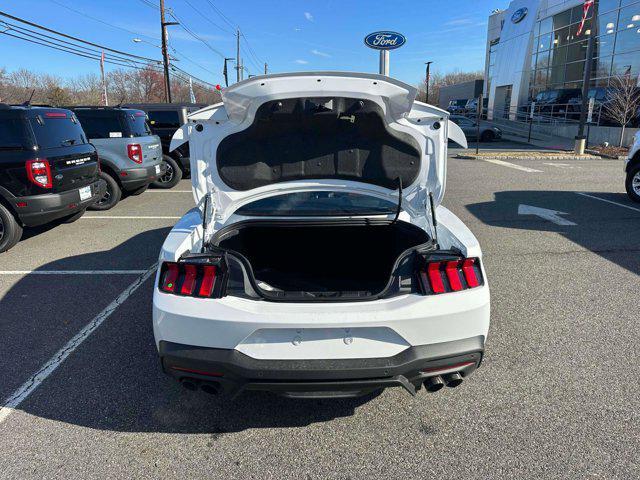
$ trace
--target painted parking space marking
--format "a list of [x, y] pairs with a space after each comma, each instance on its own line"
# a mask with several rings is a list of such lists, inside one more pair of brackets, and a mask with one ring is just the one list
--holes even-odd
[[153, 189], [155, 190], [148, 190], [144, 193], [194, 193], [190, 190], [174, 190], [170, 189], [164, 190], [159, 190]]
[[4, 271], [0, 271], [0, 275], [139, 275], [144, 274], [147, 270], [8, 270]]
[[50, 376], [66, 359], [70, 355], [123, 303], [149, 278], [155, 273], [157, 267], [157, 263], [155, 263], [124, 290], [106, 307], [97, 315], [57, 352], [35, 373], [6, 399], [0, 405], [0, 425], [4, 422], [14, 410]]
[[578, 169], [581, 167], [574, 165], [562, 163], [559, 163], [543, 162], [545, 166], [546, 165], [551, 166], [563, 169]]
[[542, 173], [541, 170], [534, 169], [527, 167], [525, 167], [508, 162], [496, 159], [490, 159], [482, 158], [483, 161], [506, 167], [511, 168], [530, 173]]
[[125, 220], [140, 219], [169, 219], [173, 220], [183, 218], [179, 216], [125, 216], [103, 215], [84, 215], [79, 219], [109, 219], [120, 220], [127, 219]]
[[604, 202], [619, 206], [620, 207], [624, 208], [638, 212], [640, 212], [640, 208], [638, 208], [627, 205], [609, 200], [582, 192], [575, 192], [576, 194], [587, 197]]

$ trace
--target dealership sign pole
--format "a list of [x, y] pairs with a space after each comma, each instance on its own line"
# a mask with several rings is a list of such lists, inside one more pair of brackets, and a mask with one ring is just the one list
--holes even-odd
[[365, 45], [369, 47], [380, 51], [379, 68], [379, 73], [386, 76], [389, 76], [389, 56], [390, 50], [399, 48], [406, 43], [406, 38], [400, 33], [388, 31], [379, 31], [367, 35], [364, 40]]

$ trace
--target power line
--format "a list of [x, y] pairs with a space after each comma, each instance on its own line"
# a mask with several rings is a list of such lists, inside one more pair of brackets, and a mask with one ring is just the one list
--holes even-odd
[[250, 55], [250, 59], [254, 64], [257, 68], [259, 71], [262, 67], [263, 61], [257, 56], [252, 48], [249, 43], [248, 40], [243, 32], [241, 32], [241, 35], [245, 42], [248, 51], [249, 51]]
[[184, 29], [187, 33], [197, 40], [204, 44], [208, 48], [222, 58], [226, 58], [224, 54], [218, 50], [214, 48], [207, 42], [185, 25], [185, 24], [172, 10], [168, 12], [175, 20], [179, 22], [179, 26]]
[[211, 0], [206, 0], [212, 8], [232, 29], [236, 29], [238, 26], [238, 24], [234, 22], [228, 17], [219, 9], [215, 6]]
[[[18, 26], [6, 21], [0, 20], [0, 24], [6, 25], [11, 30], [22, 35], [69, 49], [77, 52], [102, 55], [102, 51], [100, 50], [88, 47], [57, 38], [51, 36], [25, 27]], [[132, 62], [135, 63], [147, 64], [150, 62], [145, 62], [129, 58], [109, 53], [111, 54], [105, 55], [105, 59], [108, 57], [115, 60]]]
[[156, 10], [160, 10], [160, 7], [152, 2], [148, 0], [140, 0], [141, 2], [147, 6]]
[[156, 60], [146, 57], [144, 57], [114, 49], [78, 38], [60, 32], [43, 26], [39, 24], [22, 19], [0, 11], [0, 15], [30, 26], [35, 27], [66, 38], [89, 45], [100, 48], [100, 49], [142, 60], [154, 62]]
[[76, 9], [66, 5], [56, 0], [49, 0], [53, 3], [84, 17], [88, 18], [92, 20], [111, 27], [117, 29], [139, 36], [145, 37], [153, 40], [158, 41], [159, 39], [158, 37], [154, 37], [137, 32], [113, 24], [98, 18]]
[[233, 32], [226, 29], [226, 28], [222, 27], [214, 22], [207, 16], [197, 8], [188, 0], [184, 0], [191, 8], [203, 18], [210, 23], [215, 27], [227, 33], [233, 34]]
[[[100, 60], [100, 56], [93, 56], [89, 54], [85, 54], [76, 52], [71, 50], [67, 47], [61, 46], [55, 46], [52, 44], [26, 38], [5, 31], [0, 33], [1, 34], [5, 35], [50, 48], [93, 60], [98, 61]], [[120, 66], [143, 70], [146, 68], [144, 67], [137, 66], [129, 63], [121, 63], [116, 61], [110, 60], [105, 59], [105, 63], [108, 63]]]

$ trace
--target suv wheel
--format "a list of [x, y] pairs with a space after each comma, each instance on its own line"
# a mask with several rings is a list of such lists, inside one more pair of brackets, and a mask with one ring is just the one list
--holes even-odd
[[4, 205], [0, 204], [0, 253], [8, 250], [17, 244], [21, 238], [23, 230], [12, 214]]
[[171, 157], [167, 155], [163, 155], [163, 162], [165, 165], [166, 170], [164, 174], [153, 183], [154, 187], [164, 189], [169, 189], [174, 187], [182, 178], [182, 171], [175, 160]]
[[120, 201], [122, 194], [121, 188], [112, 176], [102, 171], [98, 176], [105, 181], [107, 185], [106, 191], [103, 197], [94, 204], [89, 207], [90, 210], [104, 211], [112, 208]]
[[635, 202], [640, 202], [640, 165], [636, 165], [635, 167], [630, 170], [627, 174], [625, 185], [627, 193], [630, 199]]

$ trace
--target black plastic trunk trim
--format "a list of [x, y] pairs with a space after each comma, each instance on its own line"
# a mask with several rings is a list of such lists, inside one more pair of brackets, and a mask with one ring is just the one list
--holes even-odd
[[[242, 253], [231, 249], [220, 247], [214, 244], [224, 240], [225, 235], [248, 226], [258, 225], [263, 226], [293, 225], [316, 226], [349, 226], [390, 225], [394, 223], [391, 219], [367, 219], [329, 220], [308, 221], [300, 220], [248, 220], [239, 222], [223, 228], [212, 237], [207, 249], [212, 253], [231, 256], [240, 262], [246, 270], [247, 277], [254, 291], [264, 300], [278, 302], [317, 303], [321, 302], [368, 301], [386, 298], [394, 282], [398, 276], [394, 274], [402, 261], [412, 254], [425, 254], [437, 250], [437, 245], [433, 239], [405, 250], [399, 254], [391, 269], [391, 274], [384, 288], [377, 293], [352, 291], [353, 295], [345, 296], [342, 291], [340, 296], [330, 296], [329, 294], [337, 292], [290, 292], [290, 295], [269, 292], [258, 286], [251, 263]], [[415, 228], [419, 227], [402, 222]]]

